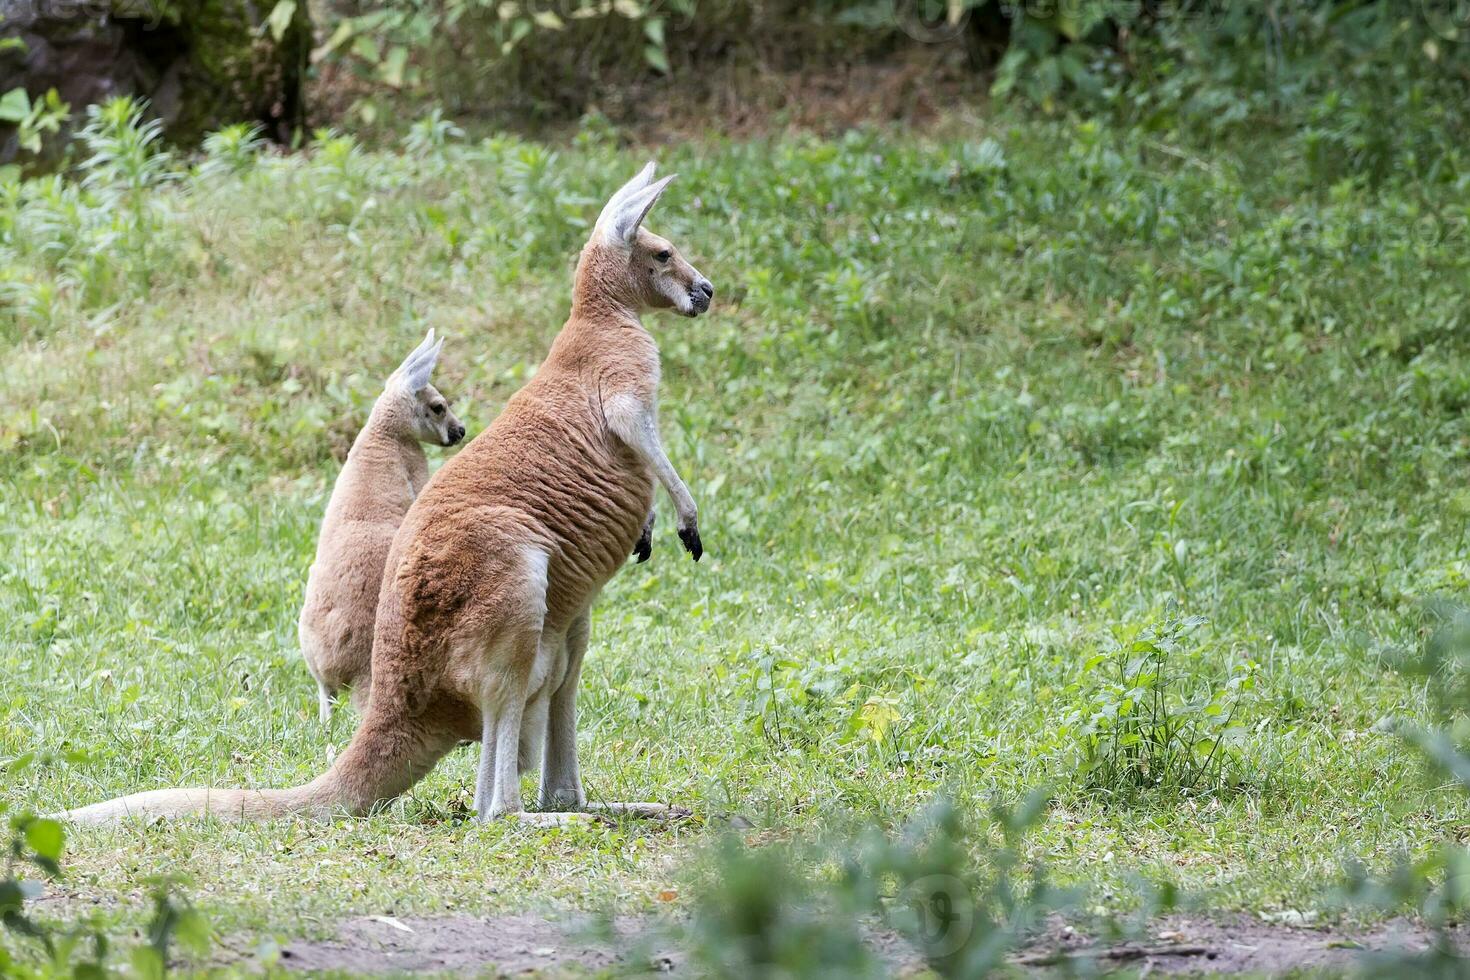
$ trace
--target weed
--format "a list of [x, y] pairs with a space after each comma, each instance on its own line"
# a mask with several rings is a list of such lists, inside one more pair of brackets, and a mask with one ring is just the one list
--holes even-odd
[[1207, 622], [1201, 617], [1182, 617], [1174, 613], [1131, 633], [1121, 632], [1110, 651], [1090, 656], [1083, 665], [1084, 680], [1078, 695], [1083, 704], [1067, 718], [1063, 732], [1079, 741], [1082, 772], [1089, 786], [1105, 791], [1150, 790], [1195, 790], [1239, 782], [1243, 778], [1236, 749], [1246, 735], [1243, 714], [1256, 694], [1257, 663], [1247, 660], [1231, 663], [1225, 680], [1199, 691], [1197, 662], [1203, 657], [1193, 635]]
[[[1450, 838], [1420, 857], [1403, 856], [1383, 878], [1359, 861], [1350, 861], [1346, 881], [1338, 891], [1338, 900], [1345, 904], [1386, 910], [1413, 909], [1432, 929], [1431, 942], [1423, 952], [1394, 952], [1365, 956], [1365, 975], [1387, 977], [1414, 976], [1456, 978], [1470, 976], [1470, 962], [1459, 932], [1470, 910], [1470, 849]], [[1431, 769], [1449, 777], [1451, 789], [1460, 796], [1470, 795], [1470, 754], [1466, 754], [1467, 669], [1470, 665], [1470, 611], [1459, 605], [1440, 603], [1434, 614], [1440, 623], [1417, 658], [1403, 664], [1412, 673], [1426, 678], [1436, 700], [1439, 726], [1430, 729], [1407, 719], [1387, 719], [1380, 725], [1414, 746]]]
[[170, 947], [176, 941], [190, 952], [201, 956], [213, 942], [208, 923], [202, 914], [178, 894], [179, 879], [162, 875], [146, 880], [154, 911], [146, 929], [148, 943], [130, 950], [126, 966], [115, 970], [109, 962], [113, 947], [100, 923], [92, 918], [62, 928], [28, 915], [25, 904], [39, 897], [44, 889], [41, 883], [24, 877], [17, 869], [28, 864], [40, 869], [47, 880], [62, 879], [61, 859], [65, 837], [61, 823], [22, 812], [9, 818], [10, 835], [0, 887], [0, 925], [44, 955], [13, 954], [0, 944], [0, 975], [21, 980], [49, 980], [98, 978], [117, 975], [137, 980], [157, 980], [167, 974]]
[[242, 174], [253, 167], [265, 144], [261, 126], [241, 123], [228, 126], [205, 136], [202, 147], [203, 159], [198, 166], [198, 173], [201, 178], [219, 178]]
[[[753, 849], [734, 836], [723, 838], [695, 891], [692, 921], [680, 937], [703, 973], [723, 977], [891, 976], [905, 959], [917, 954], [937, 976], [961, 978], [993, 977], [1013, 948], [1040, 926], [1045, 916], [1072, 905], [1076, 896], [1049, 884], [1041, 867], [1026, 868], [1020, 846], [1043, 813], [1046, 796], [1033, 792], [1018, 807], [992, 806], [990, 822], [1003, 838], [999, 847], [971, 833], [963, 817], [946, 798], [934, 801], [892, 835], [872, 826], [862, 833], [815, 842], [777, 844]], [[876, 923], [904, 938], [895, 960], [878, 957], [869, 943]], [[833, 867], [838, 873], [814, 876], [805, 871]]]

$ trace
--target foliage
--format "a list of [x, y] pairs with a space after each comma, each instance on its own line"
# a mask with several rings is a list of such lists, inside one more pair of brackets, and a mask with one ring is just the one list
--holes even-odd
[[176, 225], [167, 219], [156, 191], [179, 176], [172, 169], [172, 159], [161, 145], [161, 123], [148, 117], [146, 106], [124, 96], [88, 109], [88, 122], [78, 135], [85, 152], [76, 182], [59, 174], [28, 180], [11, 170], [0, 175], [0, 336], [15, 336], [32, 329], [44, 331], [59, 312], [58, 305], [73, 300], [95, 310], [146, 292], [155, 278], [177, 271]]
[[1143, 13], [1143, 4], [1120, 4], [1106, 0], [1073, 0], [1063, 3], [1043, 5], [1019, 4], [1013, 8], [1010, 35], [1005, 54], [997, 66], [990, 93], [997, 98], [1021, 97], [1050, 111], [1067, 89], [1086, 99], [1095, 99], [1102, 94], [1106, 70], [1112, 63], [1111, 41], [1117, 30], [1135, 27]]
[[[988, 86], [991, 97], [1054, 113], [1104, 114], [1193, 141], [1264, 126], [1285, 133], [1305, 127], [1320, 166], [1343, 173], [1366, 165], [1375, 176], [1403, 161], [1384, 159], [1383, 124], [1409, 113], [1437, 128], [1461, 129], [1452, 107], [1464, 98], [1463, 8], [1453, 0], [1424, 0], [1409, 6], [1382, 0], [1163, 0], [1157, 3], [1075, 0], [1065, 2], [834, 0], [820, 4], [739, 0], [573, 0], [568, 4], [480, 3], [473, 0], [396, 0], [371, 10], [342, 16], [314, 56], [352, 72], [364, 122], [390, 121], [387, 105], [409, 93], [441, 99], [464, 113], [513, 106], [521, 119], [546, 112], [563, 116], [639, 101], [660, 79], [682, 98], [719, 97], [713, 78], [756, 87], [756, 77], [738, 74], [740, 66], [803, 65], [812, 70], [906, 51], [922, 55], [928, 85]], [[1391, 76], [1396, 83], [1345, 92], [1337, 81]], [[942, 55], [959, 47], [971, 52], [968, 61]], [[1423, 127], [1426, 144], [1438, 135]], [[982, 52], [1001, 51], [994, 63]]]
[[[117, 976], [148, 980], [157, 980], [167, 974], [170, 946], [176, 941], [198, 956], [207, 951], [211, 942], [209, 925], [203, 915], [175, 892], [180, 882], [168, 876], [154, 877], [147, 882], [154, 911], [147, 927], [148, 944], [131, 949], [126, 965], [114, 968], [110, 963], [112, 946], [105, 931], [95, 918], [60, 928], [27, 914], [25, 903], [38, 897], [43, 890], [40, 883], [22, 876], [17, 870], [29, 864], [39, 868], [47, 879], [62, 879], [61, 859], [65, 836], [61, 823], [22, 812], [11, 817], [4, 877], [0, 881], [0, 925], [43, 955], [13, 954], [0, 944], [0, 975], [21, 980], [47, 980], [65, 978], [80, 980]], [[12, 772], [22, 768], [11, 762]], [[0, 800], [0, 814], [6, 805]]]
[[265, 144], [260, 125], [237, 123], [206, 135], [202, 145], [202, 159], [198, 166], [198, 176], [219, 178], [242, 174], [253, 168]]
[[[1432, 930], [1429, 946], [1422, 952], [1396, 952], [1366, 956], [1366, 975], [1386, 977], [1413, 976], [1453, 978], [1470, 976], [1470, 964], [1461, 935], [1463, 923], [1470, 914], [1470, 848], [1451, 838], [1420, 858], [1402, 857], [1386, 877], [1377, 877], [1360, 862], [1352, 861], [1339, 897], [1344, 903], [1393, 910], [1410, 906]], [[1428, 728], [1408, 719], [1386, 720], [1382, 726], [1415, 747], [1434, 771], [1448, 776], [1452, 790], [1460, 796], [1470, 795], [1470, 754], [1466, 750], [1467, 715], [1470, 705], [1466, 684], [1470, 673], [1470, 608], [1443, 604], [1435, 611], [1440, 624], [1423, 648], [1421, 656], [1403, 664], [1413, 674], [1424, 677], [1434, 693], [1439, 727]]]
[[1090, 786], [1109, 791], [1148, 789], [1196, 790], [1242, 779], [1237, 747], [1246, 734], [1241, 710], [1254, 695], [1258, 664], [1248, 660], [1230, 664], [1226, 678], [1201, 690], [1180, 691], [1181, 684], [1194, 683], [1201, 673], [1195, 663], [1204, 658], [1193, 635], [1207, 622], [1201, 617], [1182, 617], [1173, 612], [1161, 620], [1130, 632], [1121, 631], [1110, 651], [1090, 656], [1083, 665], [1084, 678], [1078, 689], [1079, 706], [1064, 722], [1063, 733], [1079, 740], [1083, 775]]
[[[859, 923], [875, 919], [904, 938], [939, 977], [974, 978], [993, 976], [1008, 952], [1040, 926], [1045, 916], [1071, 905], [1076, 897], [1049, 884], [1041, 867], [1027, 867], [1021, 851], [1025, 835], [1041, 820], [1046, 795], [1032, 792], [1017, 808], [993, 805], [990, 816], [1003, 841], [998, 848], [968, 832], [965, 819], [948, 799], [935, 800], [892, 836], [873, 826], [858, 836], [809, 845], [781, 844], [752, 849], [733, 835], [723, 839], [695, 895], [692, 921], [681, 936], [702, 974], [719, 977], [890, 976], [893, 969], [865, 944]], [[837, 875], [812, 877], [805, 868], [839, 867]]]
[[[501, 73], [530, 39], [550, 36], [557, 44], [570, 27], [587, 26], [577, 36], [596, 44], [616, 36], [619, 22], [634, 26], [641, 34], [641, 60], [649, 69], [667, 74], [670, 70], [665, 38], [667, 18], [692, 17], [696, 0], [580, 0], [554, 5], [532, 2], [487, 3], [482, 0], [404, 0], [336, 20], [326, 40], [313, 53], [313, 60], [331, 60], [346, 66], [360, 81], [393, 92], [444, 95], [444, 89], [464, 80], [462, 70], [450, 67], [468, 55], [474, 59], [477, 74]], [[375, 123], [380, 113], [379, 101], [369, 98], [358, 102], [357, 109], [364, 123]], [[568, 39], [568, 48], [579, 43]]]
[[0, 97], [0, 122], [12, 124], [16, 127], [17, 140], [20, 147], [32, 154], [40, 154], [45, 136], [58, 133], [61, 127], [70, 117], [69, 105], [61, 101], [57, 92], [54, 88], [48, 90], [43, 96], [32, 99], [24, 88], [18, 87], [10, 90]]
[[175, 176], [169, 169], [170, 160], [161, 143], [163, 126], [159, 119], [149, 117], [146, 104], [122, 95], [88, 108], [88, 122], [79, 135], [90, 155], [79, 165], [84, 174], [83, 187], [102, 189], [109, 196], [134, 204], [140, 196]]

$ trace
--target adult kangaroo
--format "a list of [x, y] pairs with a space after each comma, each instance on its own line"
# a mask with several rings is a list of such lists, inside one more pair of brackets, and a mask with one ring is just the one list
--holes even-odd
[[[571, 313], [534, 378], [511, 399], [497, 420], [435, 474], [416, 499], [392, 542], [381, 591], [372, 652], [372, 689], [366, 712], [350, 743], [327, 772], [306, 785], [284, 790], [175, 789], [141, 793], [63, 813], [77, 823], [103, 823], [130, 815], [159, 816], [206, 813], [228, 818], [263, 818], [292, 813], [363, 812], [406, 791], [462, 739], [482, 740], [475, 799], [479, 820], [513, 813], [529, 823], [552, 824], [586, 816], [577, 812], [522, 812], [518, 776], [542, 751], [539, 805], [546, 810], [586, 810], [576, 750], [576, 690], [589, 635], [589, 605], [635, 547], [645, 556], [656, 479], [669, 492], [677, 512], [679, 537], [696, 562], [702, 553], [695, 503], [661, 447], [655, 416], [660, 356], [639, 312], [671, 308], [691, 318], [708, 310], [714, 287], [667, 242], [641, 226], [673, 176], [656, 180], [652, 162], [608, 200], [577, 264]], [[663, 809], [654, 804], [611, 804], [607, 807], [651, 815]]]

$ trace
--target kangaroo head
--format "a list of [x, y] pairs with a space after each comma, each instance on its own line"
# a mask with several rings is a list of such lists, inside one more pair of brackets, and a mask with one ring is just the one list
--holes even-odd
[[442, 338], [435, 340], [435, 331], [431, 328], [423, 341], [391, 375], [385, 387], [384, 400], [389, 402], [390, 415], [402, 434], [427, 443], [450, 446], [460, 441], [465, 435], [465, 427], [450, 409], [447, 399], [428, 381], [444, 342]]
[[711, 282], [681, 256], [671, 242], [641, 227], [645, 218], [675, 175], [654, 180], [655, 164], [650, 161], [642, 171], [614, 194], [603, 208], [590, 240], [584, 248], [578, 270], [578, 292], [600, 293], [634, 310], [672, 308], [684, 316], [695, 317], [707, 311], [714, 292]]

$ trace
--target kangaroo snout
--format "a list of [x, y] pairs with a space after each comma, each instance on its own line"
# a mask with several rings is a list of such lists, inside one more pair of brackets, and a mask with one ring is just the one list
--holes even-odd
[[690, 291], [690, 298], [693, 309], [692, 315], [699, 315], [707, 311], [710, 305], [714, 291], [712, 283], [701, 275], [696, 281]]
[[464, 425], [460, 424], [451, 424], [448, 429], [447, 438], [444, 444], [447, 446], [455, 445], [463, 439], [466, 433], [466, 429]]

